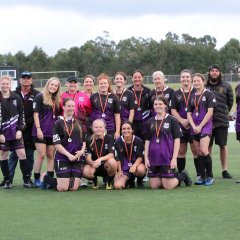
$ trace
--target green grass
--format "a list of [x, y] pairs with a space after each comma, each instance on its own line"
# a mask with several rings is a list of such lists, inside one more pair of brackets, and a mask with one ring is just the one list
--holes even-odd
[[[81, 189], [76, 192], [59, 193], [55, 191], [45, 191], [38, 189], [23, 189], [19, 170], [19, 166], [12, 190], [0, 189], [0, 201], [1, 205], [0, 216], [0, 239], [15, 239], [19, 240], [34, 239], [78, 239], [95, 240], [130, 239], [136, 240], [175, 239], [203, 240], [214, 239], [220, 240], [225, 239], [238, 240], [240, 236], [240, 185], [236, 184], [235, 180], [240, 177], [239, 144], [235, 139], [235, 134], [230, 134], [228, 143], [229, 149], [229, 169], [234, 178], [233, 180], [222, 180], [220, 167], [219, 150], [215, 146], [213, 150], [213, 161], [215, 184], [209, 187], [201, 186], [193, 186], [189, 188], [183, 186], [171, 191], [161, 190], [152, 190], [148, 187], [143, 190], [139, 189], [130, 189], [119, 191], [114, 190], [110, 191], [103, 190]], [[195, 179], [193, 163], [189, 153], [187, 161], [187, 167], [192, 178]]]

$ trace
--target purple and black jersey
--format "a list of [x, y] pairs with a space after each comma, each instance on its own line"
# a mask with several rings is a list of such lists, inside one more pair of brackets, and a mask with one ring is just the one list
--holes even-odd
[[[192, 118], [196, 126], [200, 125], [207, 112], [208, 112], [208, 108], [214, 108], [216, 106], [216, 100], [215, 100], [214, 94], [208, 90], [205, 89], [202, 95], [197, 95], [196, 91], [195, 94], [191, 96], [190, 103], [188, 107], [188, 112], [192, 112]], [[210, 134], [211, 136], [213, 124], [212, 124], [212, 116], [209, 120], [203, 127], [201, 131], [201, 135], [203, 135], [206, 134], [209, 135]], [[196, 135], [196, 133], [193, 132], [192, 128], [191, 128], [191, 135]], [[199, 105], [198, 105], [198, 110], [196, 109], [195, 104], [197, 104], [199, 102]], [[199, 101], [200, 96], [201, 96], [201, 98], [200, 101]], [[196, 97], [196, 99], [195, 98]]]
[[[107, 97], [107, 95], [103, 95], [98, 93], [93, 93], [90, 98], [92, 105], [92, 111], [90, 115], [90, 118], [91, 122], [92, 122], [97, 119], [103, 119], [105, 122], [107, 131], [115, 131], [116, 129], [115, 118], [114, 114], [120, 114], [120, 103], [117, 96], [115, 94], [109, 93], [108, 94], [108, 99], [106, 105], [106, 107], [104, 113], [102, 107], [104, 108]], [[101, 107], [100, 98], [101, 97], [102, 105]]]
[[148, 131], [146, 134], [146, 141], [150, 141], [149, 150], [149, 160], [150, 166], [170, 166], [170, 163], [173, 155], [174, 145], [174, 139], [179, 138], [182, 136], [182, 132], [180, 127], [176, 119], [167, 113], [163, 121], [162, 126], [160, 130], [158, 138], [157, 139], [156, 128], [156, 121], [157, 123], [157, 127], [158, 129], [161, 123], [161, 120], [156, 120], [156, 116], [149, 119], [147, 123]]
[[16, 133], [18, 130], [23, 131], [23, 130], [25, 126], [25, 121], [23, 105], [21, 98], [15, 93], [11, 92], [9, 98], [3, 98], [1, 95], [0, 104], [0, 134], [3, 134], [6, 140], [7, 141], [16, 140]]
[[131, 143], [126, 143], [127, 148], [128, 150], [128, 154], [127, 154], [125, 146], [125, 141], [123, 136], [121, 136], [121, 137], [117, 139], [115, 143], [116, 155], [116, 160], [121, 161], [121, 165], [122, 171], [129, 171], [130, 167], [129, 165], [128, 165], [130, 161], [133, 165], [138, 157], [143, 159], [144, 155], [143, 154], [144, 148], [142, 140], [136, 136], [133, 136], [132, 151], [132, 157], [129, 162], [128, 155], [131, 151]]
[[[170, 104], [171, 99], [174, 92], [174, 90], [173, 89], [168, 87], [169, 86], [166, 86], [163, 91], [157, 91], [156, 93], [156, 89], [151, 90], [151, 92], [149, 94], [150, 103], [151, 115], [154, 116], [156, 115], [156, 112], [155, 112], [153, 104], [154, 104], [154, 99], [155, 101], [156, 96], [164, 96], [164, 98], [168, 101], [168, 105]], [[168, 108], [168, 112], [170, 111], [169, 106]]]
[[134, 109], [135, 108], [134, 99], [135, 101], [134, 95], [130, 90], [126, 90], [126, 88], [123, 93], [124, 94], [118, 94], [115, 92], [116, 96], [117, 95], [120, 102], [120, 113], [121, 123], [129, 119], [130, 110]]
[[[189, 99], [188, 104], [188, 105], [190, 104], [190, 100], [191, 96], [195, 94], [196, 90], [195, 88], [191, 88], [190, 94], [190, 98], [189, 96], [189, 92], [183, 92], [183, 90], [181, 89], [176, 90], [172, 95], [172, 97], [170, 105], [170, 109], [175, 109], [182, 118], [187, 119], [187, 110], [188, 106], [186, 106], [186, 104], [185, 100]], [[190, 128], [188, 129], [184, 128], [180, 123], [181, 128], [183, 133], [190, 133]], [[185, 96], [185, 98], [184, 99], [183, 93]]]
[[[60, 108], [56, 106], [55, 111], [53, 114], [53, 109], [51, 106], [43, 104], [43, 94], [41, 93], [34, 98], [33, 107], [33, 111], [39, 113], [39, 120], [41, 129], [44, 137], [52, 137], [53, 135], [53, 129], [54, 125], [59, 115], [60, 117], [61, 112]], [[32, 135], [36, 137], [37, 135], [37, 130], [35, 124], [34, 122], [34, 124], [32, 134]]]
[[[140, 91], [135, 91], [136, 97], [134, 96], [134, 101], [135, 109], [134, 120], [141, 121], [146, 121], [149, 119], [150, 115], [150, 109], [149, 94], [151, 90], [149, 88], [142, 85], [142, 92]], [[127, 89], [133, 92], [133, 95], [134, 93], [134, 86], [131, 86]], [[138, 102], [141, 97], [140, 105], [139, 107], [137, 102]]]
[[236, 125], [235, 129], [236, 127], [236, 132], [240, 132], [240, 84], [238, 84], [235, 89], [236, 101], [237, 105], [236, 112]]
[[[81, 125], [80, 121], [75, 118], [67, 121], [66, 122], [68, 128], [68, 132], [71, 128], [72, 126], [72, 122], [73, 120], [73, 125], [74, 127], [72, 132], [70, 136], [69, 136], [67, 131], [65, 125], [63, 117], [59, 117], [61, 118], [57, 120], [54, 125], [53, 132], [53, 145], [60, 144], [70, 153], [73, 155], [75, 155], [77, 151], [81, 150], [83, 146], [83, 142], [85, 142], [84, 138], [81, 138], [81, 136], [79, 126], [81, 126]], [[56, 151], [55, 158], [55, 160], [59, 160], [65, 162], [69, 161], [69, 159], [64, 155]], [[69, 137], [71, 140], [71, 142], [69, 142]]]
[[[91, 145], [92, 141], [90, 137], [89, 136], [86, 140], [86, 155], [89, 154], [91, 154], [91, 158], [93, 161], [98, 159], [98, 154], [100, 154], [100, 158], [102, 156], [104, 156], [110, 153], [115, 153], [114, 140], [114, 139], [111, 135], [107, 134], [104, 137], [104, 139], [97, 139], [96, 141], [96, 145], [97, 149], [96, 151], [95, 144]], [[102, 153], [101, 152], [101, 146], [102, 148]], [[102, 143], [103, 143], [103, 147], [102, 147]]]

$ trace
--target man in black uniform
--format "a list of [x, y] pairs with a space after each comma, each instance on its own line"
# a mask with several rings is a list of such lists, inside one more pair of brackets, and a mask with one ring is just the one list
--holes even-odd
[[233, 177], [227, 172], [228, 164], [228, 157], [227, 140], [229, 123], [228, 116], [231, 109], [233, 105], [233, 92], [232, 88], [230, 84], [222, 80], [221, 70], [219, 66], [214, 64], [209, 67], [208, 80], [206, 86], [206, 88], [214, 93], [216, 100], [217, 105], [214, 109], [213, 118], [213, 128], [212, 137], [210, 145], [210, 152], [211, 152], [213, 141], [215, 137], [215, 144], [219, 145], [220, 151], [220, 156], [222, 168], [222, 177], [225, 178], [230, 179]]

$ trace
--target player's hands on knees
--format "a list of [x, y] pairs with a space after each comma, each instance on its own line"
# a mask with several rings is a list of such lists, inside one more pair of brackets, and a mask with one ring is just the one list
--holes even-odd
[[16, 140], [18, 140], [22, 138], [22, 133], [19, 129], [16, 133]]

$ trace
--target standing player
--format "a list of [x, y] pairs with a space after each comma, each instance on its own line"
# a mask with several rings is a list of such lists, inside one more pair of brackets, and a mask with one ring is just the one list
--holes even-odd
[[84, 89], [83, 91], [90, 99], [90, 97], [94, 92], [94, 77], [91, 75], [87, 75], [83, 77], [83, 85]]
[[104, 73], [103, 73], [98, 76], [97, 80], [98, 86], [98, 92], [91, 95], [90, 99], [92, 104], [92, 112], [90, 116], [91, 122], [95, 121], [97, 119], [101, 119], [105, 120], [107, 133], [111, 135], [116, 139], [120, 136], [120, 126], [121, 122], [120, 117], [120, 104], [118, 99], [116, 95], [112, 93], [111, 86], [111, 81], [108, 75]]
[[144, 139], [144, 132], [146, 123], [150, 116], [150, 108], [149, 97], [150, 89], [143, 85], [143, 78], [144, 76], [142, 71], [140, 70], [136, 70], [132, 73], [132, 77], [133, 85], [128, 88], [129, 90], [133, 92], [134, 96], [135, 110], [134, 118], [133, 122], [134, 130], [135, 135], [142, 139]]
[[60, 108], [60, 87], [61, 87], [59, 79], [55, 77], [51, 77], [47, 82], [42, 93], [39, 94], [35, 97], [33, 105], [34, 117], [33, 135], [37, 152], [37, 157], [34, 164], [34, 176], [35, 180], [34, 182], [36, 186], [40, 186], [40, 173], [44, 158], [47, 156], [47, 172], [49, 176], [53, 177], [54, 173], [54, 156], [55, 150], [53, 146], [53, 142], [52, 138], [53, 134], [53, 128], [54, 124], [61, 113]]
[[145, 164], [149, 171], [148, 175], [149, 179], [150, 187], [154, 189], [161, 188], [168, 189], [172, 189], [176, 187], [183, 181], [185, 182], [186, 186], [191, 186], [192, 182], [188, 175], [187, 171], [185, 170], [178, 174], [175, 174], [174, 171], [177, 165], [177, 157], [180, 145], [180, 138], [182, 134], [179, 124], [175, 118], [166, 113], [167, 101], [163, 96], [158, 96], [154, 102], [154, 109], [156, 112], [156, 116], [149, 119], [147, 126], [149, 131], [146, 133], [145, 150], [144, 152], [145, 156]]
[[83, 160], [86, 144], [83, 138], [83, 133], [80, 122], [77, 118], [74, 117], [75, 105], [75, 101], [70, 98], [65, 98], [63, 102], [63, 106], [64, 114], [60, 118], [54, 125], [53, 136], [53, 143], [56, 150], [55, 159], [55, 163], [54, 165], [57, 179], [53, 178], [46, 173], [41, 176], [41, 185], [44, 188], [49, 188], [47, 187], [55, 188], [59, 191], [74, 191], [78, 190], [80, 181]]
[[219, 146], [220, 152], [220, 156], [222, 168], [222, 177], [227, 179], [231, 179], [232, 177], [228, 171], [227, 172], [228, 166], [228, 154], [227, 143], [228, 131], [229, 123], [228, 116], [233, 104], [233, 92], [232, 88], [230, 84], [222, 80], [221, 70], [219, 66], [214, 64], [209, 67], [208, 80], [206, 86], [208, 90], [214, 93], [217, 105], [214, 109], [213, 116], [213, 127], [212, 138], [210, 144], [210, 153], [211, 153], [213, 141], [215, 138], [215, 144]]
[[113, 188], [113, 179], [116, 173], [117, 169], [117, 163], [114, 157], [114, 138], [110, 135], [105, 133], [106, 129], [105, 125], [104, 120], [98, 119], [93, 122], [92, 126], [93, 134], [90, 138], [86, 139], [87, 150], [86, 151], [86, 160], [87, 164], [83, 167], [83, 177], [93, 180], [93, 188], [98, 190], [99, 186], [98, 183], [97, 176], [101, 176], [106, 178], [107, 183], [106, 185], [106, 189], [109, 190]]
[[11, 181], [9, 172], [8, 161], [8, 157], [9, 151], [15, 151], [20, 161], [20, 168], [22, 172], [24, 182], [23, 186], [27, 188], [31, 187], [32, 185], [28, 168], [24, 146], [24, 140], [23, 142], [22, 132], [25, 127], [25, 123], [24, 114], [23, 104], [20, 97], [16, 94], [11, 92], [11, 78], [8, 76], [2, 76], [0, 79], [0, 138], [1, 150], [0, 154], [1, 168], [3, 175], [5, 184], [4, 185], [5, 189], [11, 189]]
[[[166, 100], [167, 100], [169, 104], [172, 97], [172, 93], [173, 95], [174, 90], [165, 85], [165, 76], [163, 72], [159, 71], [155, 71], [152, 75], [154, 86], [155, 84], [155, 89], [151, 90], [151, 91], [149, 94], [150, 101], [151, 115], [154, 116], [156, 115], [155, 110], [154, 112], [153, 105], [154, 99], [158, 96], [164, 96]], [[167, 110], [171, 111], [168, 109], [167, 109]]]
[[126, 74], [122, 72], [117, 72], [114, 77], [114, 82], [116, 86], [116, 88], [114, 92], [117, 96], [120, 102], [121, 108], [120, 112], [121, 122], [122, 123], [127, 120], [128, 120], [131, 122], [133, 122], [134, 114], [134, 97], [133, 93], [125, 88], [126, 82], [127, 81]]
[[131, 187], [135, 187], [134, 180], [136, 175], [142, 177], [146, 175], [146, 168], [143, 162], [143, 157], [144, 157], [143, 153], [144, 147], [142, 140], [133, 134], [132, 122], [126, 120], [122, 125], [122, 136], [116, 140], [115, 145], [116, 153], [116, 157], [118, 165], [118, 170], [115, 179], [114, 185], [115, 189], [122, 189], [127, 187], [127, 186]]
[[204, 75], [197, 73], [193, 77], [193, 85], [197, 91], [192, 97], [191, 95], [190, 103], [188, 108], [188, 112], [187, 114], [189, 122], [191, 126], [191, 134], [193, 137], [193, 141], [196, 150], [198, 154], [198, 158], [197, 162], [199, 171], [200, 171], [200, 175], [195, 183], [197, 185], [202, 185], [204, 184], [208, 186], [213, 184], [214, 180], [213, 178], [212, 165], [212, 159], [209, 153], [209, 145], [211, 137], [212, 131], [212, 120], [213, 110], [216, 104], [216, 101], [213, 93], [209, 91], [204, 88], [205, 80]]
[[181, 88], [175, 91], [172, 96], [170, 108], [171, 108], [171, 114], [176, 118], [180, 125], [182, 130], [183, 135], [181, 136], [180, 143], [180, 147], [177, 160], [177, 167], [179, 172], [183, 171], [185, 169], [186, 165], [186, 160], [187, 146], [189, 142], [190, 144], [191, 150], [194, 158], [194, 162], [197, 174], [198, 175], [199, 175], [199, 171], [197, 168], [197, 162], [198, 160], [197, 153], [194, 147], [192, 137], [191, 139], [190, 131], [191, 125], [190, 127], [189, 121], [187, 118], [187, 111], [190, 101], [190, 97], [194, 94], [196, 90], [192, 87], [192, 75], [190, 70], [186, 69], [183, 69], [180, 74]]

